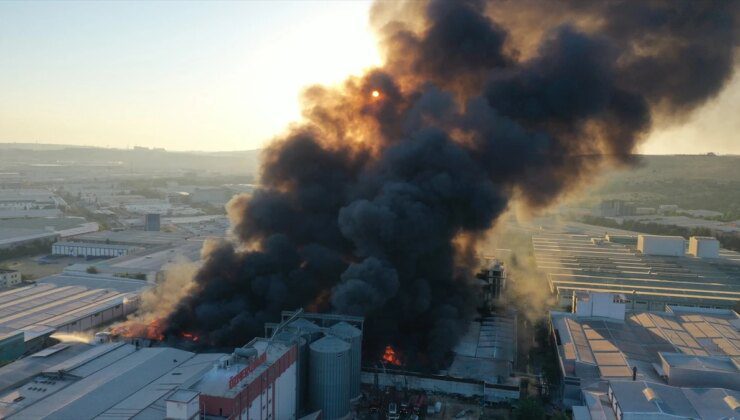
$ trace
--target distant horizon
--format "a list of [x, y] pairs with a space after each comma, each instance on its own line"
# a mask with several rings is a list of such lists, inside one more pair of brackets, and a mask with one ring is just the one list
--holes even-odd
[[[170, 149], [161, 147], [136, 145], [124, 147], [116, 146], [102, 146], [79, 144], [66, 143], [22, 142], [14, 142], [0, 141], [0, 147], [6, 146], [17, 145], [68, 148], [88, 148], [108, 150], [130, 151], [136, 148], [147, 149], [151, 151], [162, 151], [176, 153], [203, 153], [207, 154], [230, 153], [236, 153], [259, 152], [265, 148], [240, 149], [226, 150], [186, 150]], [[740, 153], [722, 153], [709, 151], [704, 153], [645, 153], [637, 152], [630, 154], [634, 156], [707, 156], [712, 154], [719, 157], [740, 157]]]

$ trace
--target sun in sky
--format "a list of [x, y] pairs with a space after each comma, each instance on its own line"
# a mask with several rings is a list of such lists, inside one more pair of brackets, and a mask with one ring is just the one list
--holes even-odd
[[335, 84], [380, 62], [375, 39], [368, 22], [370, 1], [328, 2], [180, 2], [123, 2], [64, 2], [60, 3], [0, 2], [0, 56], [4, 57], [0, 72], [0, 91], [4, 92], [0, 107], [0, 142], [30, 142], [80, 144], [115, 147], [152, 146], [178, 150], [239, 150], [259, 148], [285, 129], [289, 123], [300, 119], [300, 94], [310, 84]]
[[[301, 119], [300, 96], [303, 89], [312, 84], [334, 84], [381, 63], [375, 37], [369, 26], [370, 0], [345, 1], [316, 1], [178, 2], [175, 7], [171, 2], [42, 2], [0, 1], [0, 57], [4, 57], [0, 72], [0, 142], [30, 142], [87, 145], [124, 148], [136, 146], [163, 147], [172, 150], [242, 150], [259, 148], [283, 131], [288, 124]], [[733, 114], [740, 104], [740, 77], [736, 77], [718, 97], [691, 116], [686, 124], [658, 127], [638, 151], [645, 153], [740, 153], [740, 143], [736, 139], [740, 121]], [[381, 97], [381, 91], [371, 91], [372, 99]]]

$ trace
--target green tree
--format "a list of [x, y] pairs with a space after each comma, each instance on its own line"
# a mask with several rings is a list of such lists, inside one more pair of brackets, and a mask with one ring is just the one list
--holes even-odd
[[542, 404], [536, 398], [525, 398], [520, 400], [514, 412], [515, 419], [522, 420], [545, 420], [545, 410]]

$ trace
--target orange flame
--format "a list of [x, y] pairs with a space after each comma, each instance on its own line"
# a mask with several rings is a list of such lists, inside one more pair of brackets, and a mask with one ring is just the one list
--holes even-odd
[[387, 345], [383, 354], [382, 359], [386, 362], [396, 366], [401, 366], [402, 363], [398, 355], [391, 345]]
[[143, 338], [160, 341], [164, 340], [164, 331], [165, 327], [163, 319], [159, 318], [152, 320], [149, 324], [135, 323], [124, 323], [124, 324], [111, 329], [111, 333], [114, 334], [120, 335], [127, 338]]
[[195, 342], [198, 342], [200, 337], [198, 335], [191, 333], [185, 332], [181, 334], [181, 337], [184, 339]]

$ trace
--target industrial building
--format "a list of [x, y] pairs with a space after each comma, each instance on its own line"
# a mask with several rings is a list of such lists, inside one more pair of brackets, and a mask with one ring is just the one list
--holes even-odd
[[[63, 343], [58, 343], [38, 351], [32, 352], [28, 357], [24, 357], [0, 367], [0, 395], [9, 390], [22, 386], [32, 378], [48, 368], [88, 350], [94, 347], [91, 344], [82, 342], [67, 342]], [[4, 407], [1, 402], [0, 407]]]
[[[12, 354], [11, 360], [23, 354], [43, 347], [48, 337], [55, 331], [62, 332], [84, 331], [123, 317], [134, 311], [138, 305], [140, 292], [147, 286], [146, 282], [115, 277], [61, 274], [38, 280], [33, 284], [0, 292], [0, 353]], [[16, 348], [19, 339], [24, 344], [21, 350], [3, 350], [9, 348]]]
[[[676, 305], [721, 308], [732, 308], [740, 299], [740, 261], [737, 254], [730, 251], [720, 250], [714, 246], [702, 247], [701, 254], [712, 256], [707, 258], [684, 254], [684, 238], [670, 238], [631, 234], [627, 232], [607, 232], [603, 229], [574, 226], [561, 233], [539, 232], [531, 237], [538, 270], [546, 276], [551, 291], [557, 296], [561, 307], [569, 307], [577, 291], [607, 292], [623, 294], [630, 310], [663, 310], [666, 305]], [[681, 256], [653, 255], [678, 252], [680, 246]], [[693, 238], [698, 244], [706, 240]], [[643, 252], [639, 251], [641, 237]]]
[[0, 417], [11, 419], [94, 418], [175, 419], [188, 420], [201, 416], [208, 418], [292, 420], [311, 412], [325, 420], [350, 418], [350, 400], [359, 395], [359, 358], [362, 318], [285, 312], [283, 322], [266, 326], [269, 336], [255, 339], [231, 353], [197, 354], [152, 343], [154, 347], [143, 346], [144, 342], [130, 338], [128, 342], [100, 340], [97, 344], [61, 343], [0, 368]]
[[200, 255], [204, 239], [189, 239], [178, 244], [178, 246], [149, 248], [118, 257], [92, 262], [84, 262], [71, 265], [64, 269], [64, 273], [85, 273], [91, 265], [99, 273], [134, 278], [142, 278], [151, 281], [161, 278], [168, 265], [186, 261], [194, 262], [200, 260]]
[[217, 206], [224, 205], [235, 195], [234, 191], [224, 187], [195, 187], [190, 193], [189, 197], [191, 202], [196, 203], [206, 203]]
[[22, 279], [19, 271], [15, 270], [11, 270], [0, 268], [0, 289], [8, 288], [11, 287], [16, 286], [20, 284]]
[[128, 255], [143, 248], [127, 245], [109, 244], [105, 244], [82, 242], [73, 242], [61, 241], [52, 244], [52, 255], [92, 258], [110, 258]]
[[155, 247], [175, 244], [187, 239], [189, 235], [179, 233], [161, 232], [138, 230], [124, 230], [122, 231], [100, 231], [77, 236], [69, 239], [78, 242], [108, 244], [127, 245], [145, 247]]
[[[552, 311], [550, 315], [550, 325], [553, 339], [556, 344], [562, 378], [560, 394], [566, 406], [573, 406], [574, 419], [611, 418], [637, 418], [641, 415], [656, 413], [670, 414], [671, 407], [689, 407], [684, 411], [675, 411], [676, 418], [709, 418], [701, 416], [685, 416], [681, 413], [702, 412], [711, 401], [704, 404], [692, 401], [688, 395], [694, 392], [710, 392], [720, 394], [736, 397], [740, 387], [740, 317], [732, 310], [694, 308], [669, 306], [667, 312], [626, 312], [626, 304], [620, 295], [601, 293], [581, 293], [577, 297], [574, 313]], [[659, 395], [672, 396], [676, 399], [664, 407], [655, 402]]]
[[362, 371], [362, 383], [369, 386], [424, 393], [439, 393], [477, 399], [483, 404], [517, 401], [521, 396], [520, 379], [512, 375], [516, 361], [516, 312], [510, 312], [490, 316], [471, 322], [467, 331], [453, 350], [454, 355], [451, 364], [446, 370], [435, 373], [414, 372], [398, 368], [389, 368], [385, 366], [365, 366]]
[[[166, 417], [170, 414], [177, 413], [177, 389], [186, 388], [214, 368], [214, 363], [224, 356], [222, 353], [198, 354], [168, 347], [142, 348], [138, 346], [121, 342], [99, 344], [74, 355], [69, 354], [56, 364], [46, 367], [38, 374], [32, 369], [25, 378], [17, 378], [16, 386], [0, 391], [0, 417], [10, 419], [73, 419], [118, 418], [153, 419], [173, 418], [181, 420], [188, 420], [193, 417]], [[43, 359], [70, 350], [63, 345], [32, 355], [30, 359]]]
[[0, 363], [3, 363], [14, 360], [23, 355], [26, 348], [24, 342], [24, 331], [9, 331], [11, 332], [4, 333], [0, 332]]
[[0, 210], [4, 210], [8, 209], [15, 210], [46, 209], [62, 207], [66, 207], [66, 203], [62, 198], [47, 190], [37, 189], [0, 189]]
[[362, 317], [283, 311], [280, 324], [265, 324], [266, 336], [285, 343], [292, 343], [297, 346], [298, 354], [297, 370], [298, 374], [296, 398], [300, 416], [313, 412], [321, 412], [321, 418], [329, 420], [347, 418], [350, 413], [350, 401], [360, 397], [362, 332], [364, 321]]
[[156, 213], [149, 213], [144, 216], [144, 230], [146, 231], [159, 232], [161, 228], [160, 214]]
[[75, 217], [40, 217], [28, 218], [34, 216], [26, 214], [18, 214], [12, 218], [4, 219], [0, 214], [0, 249], [17, 247], [34, 243], [51, 243], [61, 238], [67, 238], [71, 236], [97, 231], [99, 227], [97, 223], [93, 222], [86, 222], [86, 219]]
[[516, 348], [517, 334], [516, 330], [517, 316], [516, 312], [512, 310], [505, 314], [492, 315], [470, 323], [468, 330], [453, 350], [454, 356], [452, 363], [447, 371], [448, 376], [460, 379], [471, 379], [480, 380], [490, 384], [501, 384], [518, 386], [518, 379], [511, 377], [516, 363]]
[[45, 232], [31, 231], [24, 229], [0, 229], [0, 250], [6, 249], [10, 249], [22, 246], [41, 243], [48, 245], [58, 240], [59, 238], [59, 234], [52, 232]]
[[[254, 339], [231, 354], [220, 357], [211, 370], [206, 372], [186, 390], [198, 393], [200, 414], [210, 416], [234, 419], [295, 419], [309, 413], [319, 413], [322, 419], [329, 420], [350, 418], [350, 401], [360, 396], [360, 374], [362, 331], [363, 318], [285, 311], [282, 315], [282, 322], [275, 324], [266, 324], [266, 337]], [[184, 406], [195, 398], [194, 394], [182, 393], [175, 399], [181, 410], [186, 410]]]
[[297, 419], [296, 391], [297, 387], [297, 366], [298, 348], [293, 344], [257, 338], [244, 347], [235, 349], [233, 354], [220, 357], [215, 365], [188, 389], [199, 394], [199, 407], [202, 407], [202, 414], [233, 419]]

